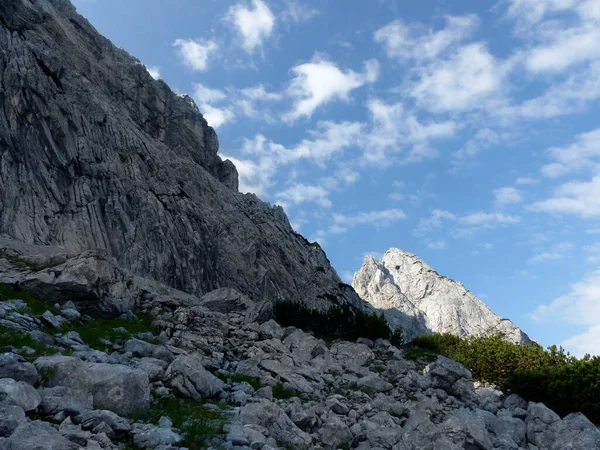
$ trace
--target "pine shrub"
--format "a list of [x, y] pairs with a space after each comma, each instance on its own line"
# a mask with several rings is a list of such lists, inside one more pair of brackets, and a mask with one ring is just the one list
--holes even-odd
[[521, 345], [510, 343], [500, 336], [461, 338], [447, 334], [418, 336], [409, 345], [436, 352], [459, 362], [471, 370], [475, 379], [495, 384], [506, 393], [517, 393], [529, 401], [542, 402], [562, 416], [580, 411], [596, 424], [600, 424], [600, 357], [587, 355], [580, 359], [572, 356], [563, 349], [552, 346], [546, 349], [537, 344]]

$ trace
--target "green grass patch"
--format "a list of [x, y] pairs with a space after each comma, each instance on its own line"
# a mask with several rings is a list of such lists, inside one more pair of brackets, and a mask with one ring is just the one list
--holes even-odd
[[34, 339], [29, 333], [4, 327], [0, 327], [0, 349], [5, 348], [7, 349], [11, 347], [20, 348], [25, 346], [34, 349], [36, 353], [35, 355], [23, 355], [23, 357], [29, 360], [33, 360], [41, 356], [49, 356], [58, 353], [58, 349], [54, 347], [49, 346]]
[[263, 387], [263, 386], [259, 378], [248, 376], [247, 375], [235, 374], [231, 379], [232, 382], [237, 383], [247, 382], [249, 384], [256, 390], [257, 390]]
[[58, 313], [58, 310], [53, 305], [53, 304], [38, 297], [22, 289], [15, 285], [0, 283], [0, 301], [19, 299], [26, 303], [29, 309], [29, 312], [34, 315], [40, 315], [47, 311], [51, 311], [53, 313]]
[[[76, 331], [81, 337], [84, 342], [91, 347], [98, 350], [104, 350], [109, 346], [102, 341], [107, 340], [114, 344], [122, 344], [136, 334], [144, 332], [151, 332], [157, 335], [161, 330], [152, 325], [153, 318], [149, 313], [135, 312], [137, 320], [126, 319], [122, 318], [99, 318], [78, 323], [66, 328], [60, 331]], [[158, 343], [157, 338], [151, 343]]]
[[168, 416], [173, 422], [173, 426], [181, 432], [184, 438], [181, 445], [192, 450], [206, 449], [212, 439], [223, 434], [223, 428], [227, 421], [226, 409], [227, 405], [211, 403], [202, 404], [191, 400], [178, 397], [168, 397], [154, 400], [152, 406], [146, 411], [134, 414], [130, 417], [136, 421], [141, 421], [156, 424], [162, 416]]
[[423, 370], [425, 366], [437, 360], [438, 353], [434, 351], [427, 348], [423, 348], [411, 343], [404, 347], [404, 351], [405, 359], [410, 360], [415, 362], [417, 370]]
[[281, 384], [278, 384], [272, 388], [273, 393], [273, 397], [277, 399], [289, 399], [293, 397], [300, 397], [300, 392], [293, 388], [286, 387]]

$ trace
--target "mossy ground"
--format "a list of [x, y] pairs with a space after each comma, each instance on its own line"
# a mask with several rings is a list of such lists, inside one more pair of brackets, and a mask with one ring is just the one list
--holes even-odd
[[58, 313], [58, 312], [51, 302], [42, 299], [22, 289], [15, 285], [0, 283], [0, 301], [19, 299], [26, 303], [29, 309], [28, 312], [34, 315], [41, 315], [47, 310], [53, 313]]
[[131, 418], [136, 421], [141, 421], [157, 425], [161, 417], [166, 416], [172, 420], [174, 426], [185, 437], [181, 445], [193, 450], [205, 449], [210, 444], [211, 440], [223, 434], [223, 428], [227, 421], [227, 405], [219, 403], [198, 403], [192, 400], [175, 397], [168, 397], [155, 400], [150, 408], [146, 411], [133, 414]]

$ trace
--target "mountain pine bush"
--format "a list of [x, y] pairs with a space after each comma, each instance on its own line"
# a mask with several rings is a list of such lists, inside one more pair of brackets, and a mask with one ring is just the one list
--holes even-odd
[[439, 353], [459, 362], [471, 370], [475, 379], [494, 384], [505, 393], [517, 393], [529, 401], [542, 402], [562, 416], [579, 411], [583, 413], [594, 423], [600, 424], [600, 357], [587, 355], [580, 359], [572, 356], [563, 349], [552, 346], [546, 349], [537, 344], [521, 345], [510, 343], [501, 336], [461, 338], [447, 334], [418, 336], [409, 345]]
[[309, 308], [303, 304], [295, 302], [286, 301], [277, 303], [275, 310], [275, 319], [281, 326], [291, 326], [312, 331], [318, 335], [333, 339], [338, 338], [352, 340], [362, 337], [375, 340], [379, 338], [388, 339], [392, 336], [391, 331], [383, 313], [378, 314], [374, 313], [370, 314], [357, 310], [353, 310], [347, 305], [331, 307], [327, 312]]

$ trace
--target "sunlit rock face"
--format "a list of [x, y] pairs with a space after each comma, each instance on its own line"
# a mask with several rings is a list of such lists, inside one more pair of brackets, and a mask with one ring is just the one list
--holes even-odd
[[189, 96], [174, 94], [165, 82], [154, 80], [141, 62], [103, 37], [65, 0], [14, 0], [0, 1], [0, 233], [23, 243], [61, 246], [76, 253], [99, 248], [115, 258], [122, 268], [197, 296], [221, 287], [235, 288], [254, 300], [281, 299], [300, 301], [323, 308], [334, 300], [359, 306], [364, 305], [351, 289], [345, 289], [323, 252], [295, 233], [282, 209], [259, 200], [255, 195], [238, 193], [238, 171], [230, 161], [219, 158], [217, 136]]
[[[523, 343], [531, 342], [529, 337], [508, 319], [501, 318], [490, 310], [490, 308], [460, 283], [439, 274], [413, 254], [397, 249], [389, 249], [379, 262], [369, 255], [359, 271], [354, 275], [353, 286], [360, 297], [377, 307], [389, 311], [388, 320], [395, 326], [401, 325], [405, 331], [406, 338], [410, 339], [424, 332], [449, 333], [459, 336], [482, 336], [500, 333], [512, 342]], [[397, 311], [401, 312], [400, 319], [393, 319]]]

